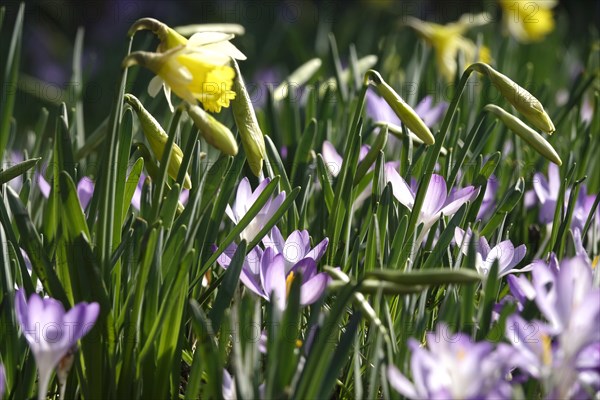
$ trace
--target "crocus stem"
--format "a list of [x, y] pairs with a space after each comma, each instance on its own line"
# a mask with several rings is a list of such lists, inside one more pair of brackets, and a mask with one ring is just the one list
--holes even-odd
[[428, 150], [429, 153], [425, 163], [424, 173], [419, 183], [414, 205], [410, 217], [407, 232], [405, 238], [411, 238], [416, 228], [418, 219], [432, 175], [448, 130], [453, 117], [456, 111], [458, 104], [470, 75], [473, 70], [469, 67], [464, 71], [458, 84], [452, 100], [444, 117], [441, 127], [434, 144]]
[[[44, 368], [43, 372], [39, 367], [38, 370], [38, 400], [43, 400], [47, 398], [48, 387], [49, 385], [52, 373], [52, 369]], [[60, 398], [63, 398], [62, 394]]]

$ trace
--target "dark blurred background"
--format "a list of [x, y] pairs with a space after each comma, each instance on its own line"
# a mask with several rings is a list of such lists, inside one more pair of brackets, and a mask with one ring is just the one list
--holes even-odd
[[[455, 20], [463, 13], [490, 12], [494, 18], [501, 18], [496, 0], [454, 0], [392, 1], [388, 0], [336, 1], [304, 1], [300, 0], [280, 1], [207, 0], [185, 1], [100, 0], [86, 1], [43, 0], [26, 3], [24, 37], [21, 69], [24, 73], [21, 85], [34, 94], [41, 81], [46, 84], [42, 97], [52, 102], [52, 97], [64, 96], [68, 91], [75, 38], [79, 27], [84, 27], [83, 78], [86, 89], [84, 96], [86, 107], [105, 107], [112, 97], [105, 94], [114, 87], [120, 63], [125, 52], [127, 28], [139, 17], [154, 17], [172, 26], [201, 23], [225, 22], [243, 24], [247, 33], [233, 41], [249, 58], [242, 66], [245, 76], [255, 79], [266, 70], [273, 74], [282, 76], [310, 58], [328, 54], [327, 32], [331, 31], [335, 33], [339, 48], [346, 54], [349, 43], [354, 43], [360, 56], [372, 52], [379, 38], [397, 29], [402, 16], [411, 15], [427, 20], [443, 23]], [[567, 40], [576, 41], [589, 36], [591, 27], [597, 27], [600, 20], [600, 0], [564, 1], [555, 10], [562, 17], [557, 20], [557, 29], [567, 29], [570, 33]], [[7, 9], [2, 33], [6, 38], [10, 33], [19, 2], [3, 1]], [[151, 35], [139, 35], [148, 39], [147, 45], [142, 37], [133, 44], [135, 48], [151, 45]], [[21, 101], [27, 100], [26, 95], [20, 94]], [[97, 123], [88, 119], [85, 125]], [[2, 46], [8, 46], [5, 39]], [[3, 55], [7, 49], [0, 49]]]

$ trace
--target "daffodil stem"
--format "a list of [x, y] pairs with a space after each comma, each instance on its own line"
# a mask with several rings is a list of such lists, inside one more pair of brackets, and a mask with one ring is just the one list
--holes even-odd
[[171, 152], [174, 142], [174, 140], [182, 113], [182, 110], [179, 106], [175, 111], [168, 133], [168, 139], [164, 149], [160, 163], [159, 173], [155, 188], [152, 209], [152, 220], [158, 218], [162, 198], [164, 191], [165, 184]]
[[406, 235], [405, 238], [412, 238], [415, 230], [417, 226], [417, 222], [434, 169], [435, 165], [437, 161], [451, 122], [458, 106], [458, 103], [461, 97], [470, 75], [473, 71], [470, 66], [463, 73], [457, 86], [452, 100], [444, 117], [441, 127], [434, 144], [428, 150], [429, 154], [425, 161], [425, 165], [424, 172], [420, 181], [416, 196], [415, 201], [410, 217]]

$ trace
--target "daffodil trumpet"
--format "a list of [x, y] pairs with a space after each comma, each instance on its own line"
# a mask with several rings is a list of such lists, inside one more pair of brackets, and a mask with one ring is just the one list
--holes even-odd
[[139, 65], [149, 69], [156, 75], [151, 81], [148, 88], [148, 92], [152, 97], [156, 96], [162, 87], [171, 111], [174, 110], [171, 100], [171, 91], [184, 100], [191, 104], [195, 104], [199, 101], [208, 112], [220, 112], [223, 107], [229, 107], [231, 100], [235, 98], [235, 92], [231, 90], [235, 73], [233, 69], [229, 64], [231, 59], [245, 60], [246, 58], [230, 41], [235, 35], [221, 32], [199, 32], [187, 39], [168, 26], [159, 21], [149, 18], [137, 20], [130, 29], [130, 36], [139, 30], [147, 29], [156, 34], [160, 41], [157, 52], [136, 51], [132, 53], [123, 60], [122, 67], [126, 68], [135, 65]]

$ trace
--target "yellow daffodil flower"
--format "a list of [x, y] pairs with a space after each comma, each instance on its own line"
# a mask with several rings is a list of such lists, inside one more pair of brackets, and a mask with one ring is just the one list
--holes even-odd
[[553, 0], [498, 0], [503, 12], [503, 24], [508, 33], [520, 42], [533, 42], [541, 40], [554, 29], [554, 18], [552, 8], [556, 6], [559, 1]]
[[235, 92], [231, 90], [235, 73], [229, 63], [232, 58], [243, 60], [247, 58], [230, 41], [235, 35], [217, 32], [200, 32], [187, 39], [182, 36], [172, 29], [156, 20], [144, 19], [135, 23], [130, 30], [130, 35], [141, 29], [149, 29], [155, 33], [161, 41], [156, 52], [146, 52], [140, 51], [130, 54], [123, 62], [123, 66], [140, 65], [153, 71], [156, 75], [149, 84], [148, 91], [152, 97], [156, 96], [162, 86], [170, 108], [174, 110], [170, 100], [172, 90], [177, 96], [194, 105], [199, 100], [207, 111], [220, 112], [222, 107], [229, 107], [230, 100], [235, 99]]
[[449, 83], [453, 81], [457, 71], [457, 55], [461, 52], [464, 58], [465, 66], [477, 61], [490, 62], [491, 58], [489, 49], [484, 46], [478, 49], [475, 43], [462, 35], [470, 28], [483, 25], [487, 23], [491, 20], [491, 16], [487, 13], [477, 14], [478, 15], [468, 14], [463, 15], [458, 21], [444, 25], [422, 21], [416, 18], [410, 17], [407, 19], [406, 24], [416, 30], [419, 35], [430, 45], [434, 48], [437, 66], [440, 72]]

